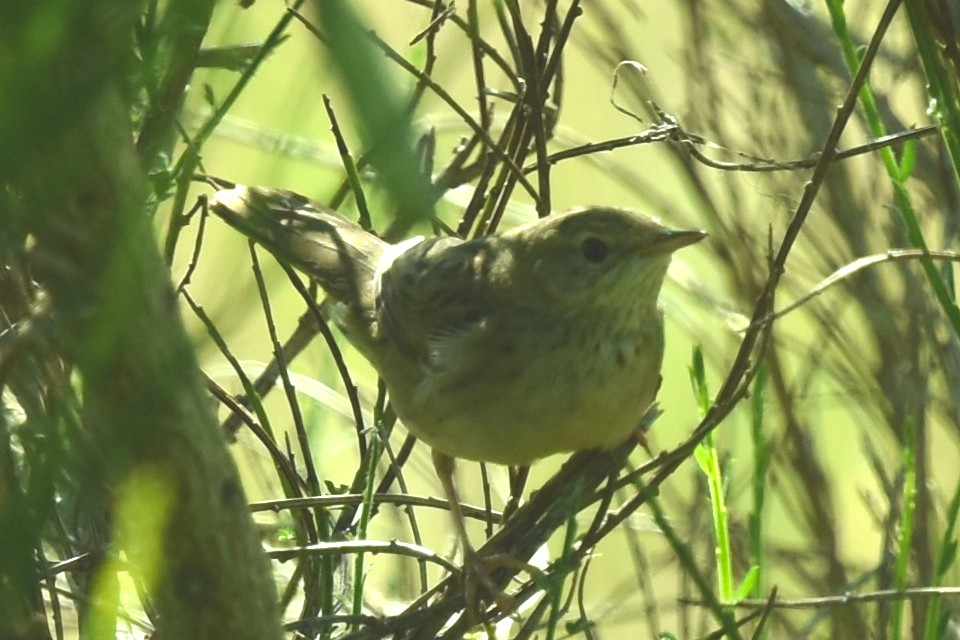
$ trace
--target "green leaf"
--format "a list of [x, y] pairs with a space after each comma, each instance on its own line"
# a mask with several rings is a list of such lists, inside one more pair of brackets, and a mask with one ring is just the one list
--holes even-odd
[[898, 176], [901, 182], [906, 181], [910, 176], [915, 168], [917, 153], [917, 145], [915, 140], [907, 140], [904, 144], [903, 150], [900, 161], [898, 165]]
[[709, 409], [710, 405], [709, 392], [705, 374], [705, 368], [702, 349], [702, 345], [698, 344], [693, 346], [692, 361], [690, 368], [690, 376], [694, 394], [701, 411], [701, 415], [705, 415]]
[[754, 591], [757, 586], [760, 573], [760, 567], [755, 565], [750, 568], [738, 587], [735, 593], [735, 600], [738, 601], [748, 598]]

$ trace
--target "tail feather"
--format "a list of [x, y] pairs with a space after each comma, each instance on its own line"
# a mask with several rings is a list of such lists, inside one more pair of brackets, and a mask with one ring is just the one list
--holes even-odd
[[378, 264], [390, 245], [337, 214], [291, 191], [244, 187], [239, 185], [233, 188], [218, 191], [210, 203], [211, 210], [231, 225], [266, 248], [277, 257], [307, 273], [332, 297], [345, 306], [353, 321], [369, 322], [374, 313], [373, 280]]

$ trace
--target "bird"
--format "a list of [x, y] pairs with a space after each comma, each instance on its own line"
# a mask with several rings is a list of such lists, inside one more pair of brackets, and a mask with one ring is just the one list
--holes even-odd
[[417, 236], [392, 245], [329, 209], [293, 192], [238, 185], [218, 191], [210, 201], [211, 211], [282, 260], [309, 275], [329, 295], [331, 317], [383, 379], [396, 414], [408, 431], [431, 447], [433, 462], [451, 509], [465, 559], [474, 560], [476, 555], [467, 537], [454, 478], [455, 459], [521, 466], [556, 453], [617, 447], [633, 435], [659, 389], [664, 347], [663, 317], [657, 301], [673, 252], [704, 239], [705, 231], [671, 229], [652, 217], [627, 209], [604, 206], [583, 207], [541, 218], [502, 233], [469, 239]]

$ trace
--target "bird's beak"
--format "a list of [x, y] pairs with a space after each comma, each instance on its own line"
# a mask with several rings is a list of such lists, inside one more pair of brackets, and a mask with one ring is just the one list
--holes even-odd
[[708, 234], [702, 230], [680, 230], [666, 229], [648, 248], [647, 253], [650, 255], [658, 255], [667, 253], [671, 253], [682, 248], [698, 242], [705, 238]]

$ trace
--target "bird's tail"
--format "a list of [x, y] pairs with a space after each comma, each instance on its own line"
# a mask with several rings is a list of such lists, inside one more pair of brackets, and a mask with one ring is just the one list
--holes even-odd
[[332, 297], [345, 306], [354, 321], [371, 317], [374, 309], [374, 293], [372, 284], [378, 264], [390, 245], [331, 210], [290, 191], [239, 186], [218, 191], [210, 202], [210, 209], [229, 224], [266, 248], [282, 261], [308, 273]]

